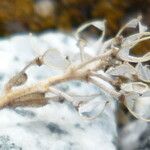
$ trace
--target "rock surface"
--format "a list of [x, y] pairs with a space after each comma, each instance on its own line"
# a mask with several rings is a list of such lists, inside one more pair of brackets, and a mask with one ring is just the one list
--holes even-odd
[[[76, 110], [71, 104], [66, 102], [62, 103], [55, 102], [51, 102], [47, 105], [42, 107], [34, 108], [30, 107], [20, 108], [22, 107], [12, 108], [7, 108], [0, 110], [0, 150], [30, 150], [28, 149], [36, 150], [97, 150], [101, 149], [106, 150], [116, 150], [116, 145], [117, 133], [114, 113], [115, 109], [114, 104], [110, 104], [105, 110], [102, 115], [94, 120], [87, 120], [80, 117]], [[35, 56], [32, 49], [34, 48], [45, 49], [53, 47], [63, 49], [77, 50], [76, 44], [74, 39], [68, 36], [61, 33], [56, 33], [51, 32], [43, 34], [37, 36], [37, 43], [32, 44], [30, 37], [27, 35], [19, 35], [13, 36], [9, 38], [0, 40], [0, 88], [2, 93], [3, 86], [12, 75], [23, 68], [23, 66]], [[39, 68], [33, 67], [28, 71], [29, 79], [29, 84], [36, 82], [38, 80], [42, 79], [51, 75], [59, 73], [45, 66]], [[68, 90], [72, 89], [80, 94], [94, 93], [99, 90], [91, 85], [89, 87], [87, 84], [73, 81], [73, 82], [60, 85], [62, 90]], [[102, 93], [103, 100], [109, 98], [106, 94]]]
[[127, 150], [125, 149], [132, 150], [149, 150], [150, 148], [150, 127], [149, 123], [148, 123], [138, 120], [131, 122], [124, 127], [119, 134], [120, 138], [119, 139], [119, 149], [122, 150]]

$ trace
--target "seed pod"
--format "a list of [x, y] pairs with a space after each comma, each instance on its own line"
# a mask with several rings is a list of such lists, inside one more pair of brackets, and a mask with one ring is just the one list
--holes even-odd
[[11, 90], [12, 87], [17, 86], [23, 85], [27, 80], [27, 74], [23, 72], [21, 72], [17, 74], [11, 78], [8, 82], [5, 87], [5, 91], [7, 91]]
[[21, 106], [23, 107], [28, 106], [33, 107], [42, 106], [47, 104], [48, 100], [49, 99], [45, 98], [45, 93], [39, 93], [35, 92], [37, 93], [33, 93], [25, 95], [13, 100], [7, 104], [6, 105], [10, 107], [14, 107]]

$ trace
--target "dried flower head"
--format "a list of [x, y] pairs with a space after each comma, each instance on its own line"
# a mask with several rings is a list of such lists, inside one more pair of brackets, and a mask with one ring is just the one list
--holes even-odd
[[[147, 32], [147, 27], [141, 23], [141, 18], [135, 18], [123, 26], [116, 35], [116, 36], [110, 39], [105, 40], [105, 21], [94, 21], [86, 23], [79, 27], [75, 33], [75, 37], [77, 41], [77, 46], [79, 47], [79, 51], [75, 53], [71, 51], [64, 52], [57, 49], [47, 49], [42, 52], [38, 49], [35, 49], [38, 55], [35, 59], [30, 62], [23, 70], [11, 79], [8, 82], [5, 87], [7, 93], [0, 98], [0, 107], [2, 108], [8, 106], [19, 106], [39, 104], [43, 105], [47, 103], [47, 100], [56, 100], [58, 103], [60, 96], [67, 100], [74, 105], [81, 116], [87, 118], [92, 119], [100, 115], [111, 100], [109, 98], [106, 102], [101, 98], [99, 93], [94, 93], [91, 95], [79, 95], [76, 93], [65, 93], [54, 86], [58, 84], [66, 81], [75, 80], [90, 82], [104, 91], [110, 94], [110, 96], [123, 102], [128, 109], [135, 117], [146, 121], [150, 121], [150, 63], [150, 52], [146, 53], [139, 57], [131, 55], [131, 50], [139, 43], [146, 40], [150, 39], [150, 32]], [[22, 85], [26, 82], [27, 78], [26, 69], [33, 65], [36, 65], [40, 67], [42, 65], [47, 65], [51, 69], [58, 69], [63, 71], [63, 73], [59, 75], [48, 78], [28, 87]], [[83, 31], [89, 26], [93, 26], [102, 31], [102, 35], [96, 40], [91, 44], [80, 36]], [[133, 34], [126, 37], [121, 33], [127, 28], [135, 28], [137, 27], [139, 28], [138, 32]], [[47, 93], [54, 95], [50, 97], [46, 97]], [[17, 88], [13, 89], [14, 86], [18, 86]], [[106, 86], [109, 84], [110, 86]]]

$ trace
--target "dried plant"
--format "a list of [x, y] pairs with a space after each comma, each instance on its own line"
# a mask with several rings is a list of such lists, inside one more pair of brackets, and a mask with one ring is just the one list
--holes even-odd
[[[25, 106], [35, 106], [39, 105], [41, 106], [46, 104], [50, 101], [59, 101], [62, 97], [74, 105], [81, 116], [91, 119], [96, 117], [103, 112], [106, 106], [110, 101], [103, 101], [99, 104], [99, 98], [95, 102], [93, 99], [99, 96], [99, 93], [95, 93], [91, 95], [81, 95], [63, 92], [54, 86], [67, 81], [76, 80], [91, 83], [95, 85], [104, 91], [108, 93], [117, 100], [125, 105], [128, 109], [135, 117], [146, 121], [150, 121], [150, 67], [149, 63], [150, 59], [150, 52], [138, 57], [131, 55], [131, 50], [139, 43], [146, 40], [150, 39], [150, 32], [147, 32], [147, 27], [141, 24], [141, 18], [135, 18], [123, 26], [119, 31], [115, 37], [105, 41], [105, 21], [93, 21], [85, 24], [78, 28], [75, 35], [79, 49], [79, 53], [75, 53], [70, 51], [65, 53], [56, 49], [48, 49], [45, 53], [41, 54], [33, 60], [20, 72], [10, 79], [5, 86], [5, 90], [4, 94], [0, 99], [0, 108], [8, 107]], [[27, 80], [28, 76], [26, 72], [27, 69], [33, 65], [38, 65], [36, 66], [46, 65], [52, 68], [62, 70], [63, 73], [38, 82], [33, 85], [27, 86], [23, 86]], [[93, 26], [99, 30], [102, 31], [102, 35], [95, 41], [91, 44], [87, 39], [82, 37], [82, 32], [86, 29], [91, 26]], [[126, 37], [122, 33], [128, 28], [138, 28], [138, 32]], [[113, 88], [106, 86], [102, 81], [108, 82]], [[96, 105], [100, 105], [98, 111], [94, 112]], [[48, 98], [47, 93], [51, 93]], [[89, 48], [87, 51], [87, 47]]]

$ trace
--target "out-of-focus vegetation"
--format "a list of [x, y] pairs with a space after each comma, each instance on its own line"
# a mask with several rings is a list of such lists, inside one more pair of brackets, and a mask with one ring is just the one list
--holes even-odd
[[[107, 20], [107, 28], [108, 26], [107, 35], [109, 36], [114, 35], [118, 30], [122, 24], [131, 18], [136, 16], [140, 13], [143, 17], [143, 20], [146, 25], [150, 25], [149, 15], [150, 9], [150, 1], [148, 0], [108, 0], [2, 0], [0, 3], [0, 35], [7, 35], [18, 32], [38, 32], [49, 29], [59, 29], [69, 31], [74, 27], [76, 27], [88, 20], [97, 19], [103, 19]], [[146, 41], [145, 47], [143, 51], [149, 51], [150, 44]], [[137, 47], [135, 51], [139, 51], [143, 46], [140, 45], [138, 49]]]

